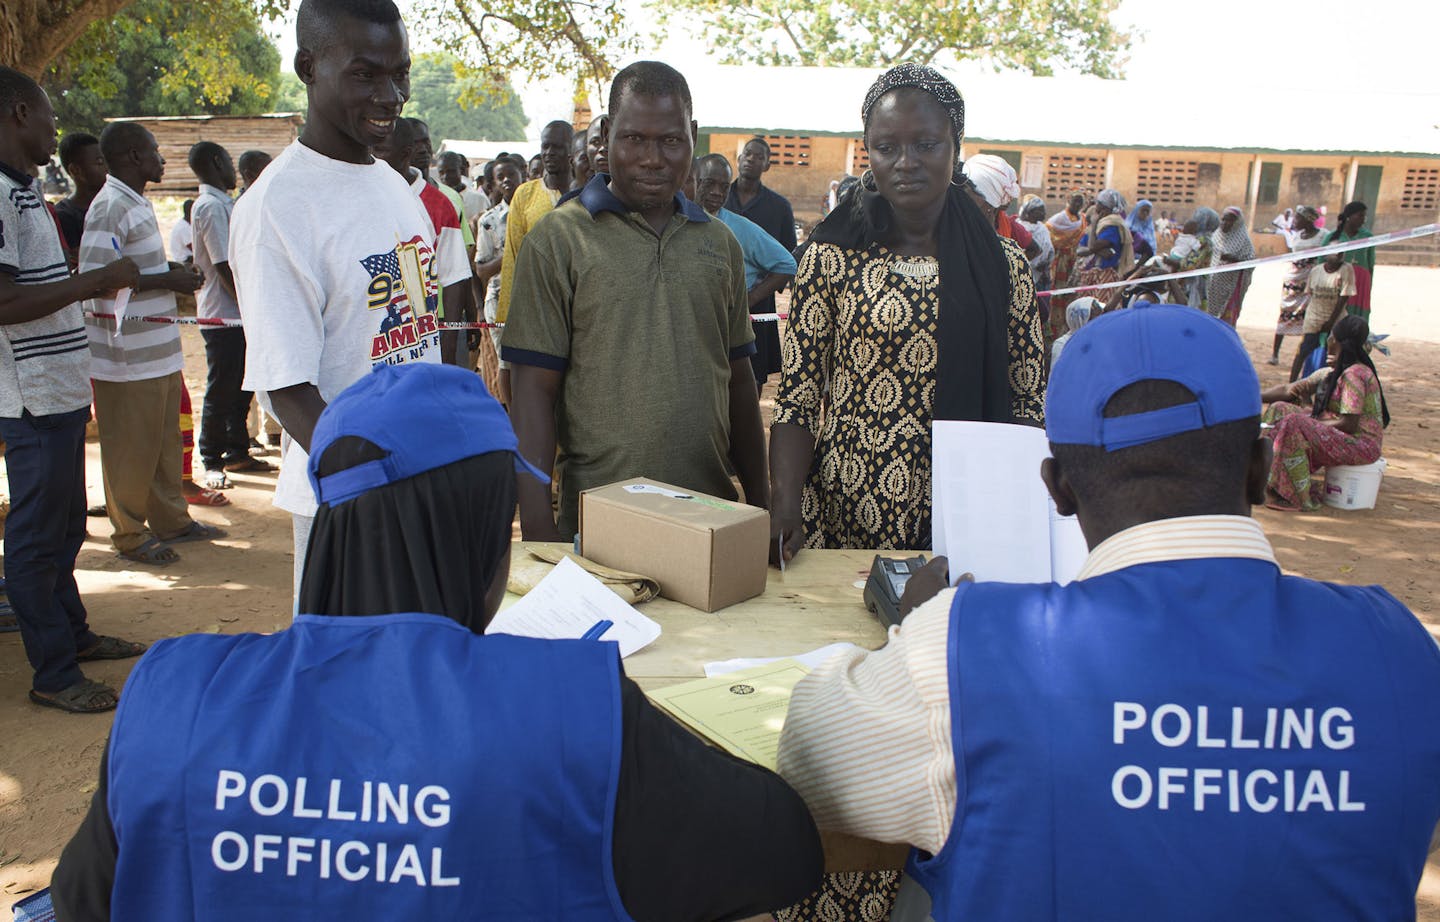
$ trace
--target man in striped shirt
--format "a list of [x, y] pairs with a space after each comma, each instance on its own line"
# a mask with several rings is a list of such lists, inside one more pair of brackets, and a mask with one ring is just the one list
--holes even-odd
[[[82, 272], [128, 257], [138, 265], [141, 275], [128, 297], [93, 297], [86, 304], [87, 316], [107, 512], [114, 528], [112, 543], [123, 558], [160, 567], [179, 560], [170, 543], [222, 537], [222, 530], [192, 521], [181, 488], [182, 447], [179, 423], [183, 358], [177, 325], [147, 322], [146, 318], [177, 316], [175, 292], [196, 292], [204, 278], [193, 269], [168, 262], [154, 210], [143, 194], [147, 184], [162, 180], [165, 162], [151, 133], [133, 121], [108, 124], [99, 141], [110, 173], [87, 213], [78, 264]], [[124, 313], [122, 324], [112, 317]]]
[[115, 708], [115, 690], [84, 677], [79, 661], [137, 656], [145, 647], [92, 632], [72, 573], [85, 533], [84, 431], [89, 418], [89, 358], [79, 299], [135, 284], [139, 273], [133, 260], [116, 258], [103, 268], [71, 276], [57, 229], [27, 168], [47, 161], [56, 148], [56, 121], [47, 95], [28, 76], [0, 66], [0, 436], [4, 441], [10, 503], [4, 538], [7, 589], [34, 674], [30, 696], [36, 703], [74, 712], [98, 712]]

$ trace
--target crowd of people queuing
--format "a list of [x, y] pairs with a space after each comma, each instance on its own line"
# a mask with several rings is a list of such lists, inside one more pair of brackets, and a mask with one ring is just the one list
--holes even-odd
[[[114, 548], [137, 565], [171, 565], [177, 543], [225, 536], [188, 516], [182, 419], [189, 415], [177, 326], [144, 321], [175, 316], [177, 293], [195, 293], [203, 330], [208, 371], [198, 444], [206, 479], [189, 492], [213, 504], [233, 473], [272, 469], [252, 452], [254, 403], [285, 432], [274, 501], [293, 520], [295, 622], [275, 635], [188, 636], [156, 643], [128, 679], [90, 808], [52, 883], [60, 919], [222, 917], [267, 906], [303, 915], [650, 919], [1203, 918], [1234, 908], [1242, 917], [1406, 916], [1440, 812], [1440, 731], [1422, 707], [1440, 688], [1440, 648], [1388, 593], [1282, 576], [1250, 506], [1313, 509], [1323, 467], [1377, 460], [1390, 411], [1367, 347], [1372, 250], [1295, 263], [1286, 278], [1276, 336], [1303, 335], [1291, 383], [1264, 391], [1235, 330], [1251, 270], [1152, 283], [1151, 276], [1252, 258], [1246, 215], [1200, 208], [1181, 223], [1111, 189], [1075, 194], [1051, 217], [999, 156], [961, 158], [966, 103], [940, 71], [909, 63], [889, 69], [858, 102], [871, 169], [830, 189], [823, 219], [798, 247], [791, 204], [764, 183], [771, 152], [763, 138], [699, 159], [689, 85], [672, 66], [642, 60], [614, 76], [606, 111], [583, 132], [549, 122], [537, 157], [501, 153], [473, 178], [463, 156], [435, 157], [425, 123], [404, 116], [411, 58], [401, 13], [390, 0], [303, 0], [294, 66], [309, 96], [303, 134], [274, 159], [201, 141], [188, 154], [201, 189], [168, 256], [146, 190], [166, 168], [153, 136], [133, 121], [66, 136], [59, 153], [75, 192], [49, 208], [32, 175], [56, 150], [56, 123], [46, 93], [21, 73], [0, 67], [0, 413], [12, 502], [4, 539], [8, 584], [39, 704], [81, 714], [115, 709], [120, 695], [80, 672], [83, 661], [140, 656], [145, 645], [92, 632], [73, 574], [85, 529], [84, 436], [94, 405]], [[952, 585], [942, 557], [912, 577], [886, 648], [838, 655], [797, 686], [774, 773], [710, 749], [648, 703], [607, 643], [482, 636], [506, 585], [513, 520], [527, 540], [571, 541], [582, 491], [638, 475], [770, 509], [773, 565], [820, 548], [927, 550], [931, 532], [931, 422], [965, 420], [1045, 427], [1053, 454], [1040, 472], [1060, 514], [1077, 516], [1092, 553], [1072, 586]], [[915, 847], [906, 869], [826, 876], [817, 827]], [[1295, 252], [1366, 236], [1364, 205], [1351, 204], [1328, 238], [1304, 205], [1277, 226]], [[1190, 745], [1193, 703], [1199, 733], [1194, 769], [1158, 768]], [[780, 373], [767, 451], [758, 393]], [[751, 323], [790, 288], [789, 324]], [[495, 328], [463, 334], [440, 325], [484, 316]], [[1036, 294], [1125, 281], [1094, 293]]]

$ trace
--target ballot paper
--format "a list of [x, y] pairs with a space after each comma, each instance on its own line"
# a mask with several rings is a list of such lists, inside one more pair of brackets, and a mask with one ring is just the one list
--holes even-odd
[[932, 546], [935, 554], [948, 557], [952, 582], [968, 572], [978, 581], [1064, 584], [1074, 579], [1089, 552], [1075, 516], [1060, 516], [1040, 477], [1041, 462], [1050, 455], [1044, 429], [1020, 425], [957, 421], [935, 421], [933, 433], [932, 486]]
[[486, 630], [486, 634], [505, 634], [550, 639], [580, 639], [602, 622], [612, 622], [597, 639], [616, 641], [624, 658], [652, 643], [661, 633], [660, 625], [640, 613], [568, 557], [561, 560], [554, 570], [525, 595], [496, 615]]
[[793, 687], [810, 671], [795, 659], [787, 658], [742, 671], [649, 691], [647, 695], [652, 701], [703, 737], [736, 756], [772, 770], [776, 769], [779, 742]]
[[707, 677], [714, 677], [777, 662], [783, 659], [792, 659], [800, 663], [812, 672], [828, 660], [841, 653], [861, 649], [853, 644], [846, 642], [831, 643], [815, 650], [789, 657], [739, 658], [706, 663], [704, 669]]

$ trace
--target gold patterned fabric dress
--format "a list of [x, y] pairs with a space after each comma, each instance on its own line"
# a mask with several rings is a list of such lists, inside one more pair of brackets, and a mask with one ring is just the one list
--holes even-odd
[[[807, 548], [926, 549], [931, 545], [931, 423], [938, 357], [939, 264], [937, 259], [900, 256], [877, 244], [860, 251], [819, 242], [806, 248], [798, 268], [783, 349], [782, 380], [772, 421], [803, 426], [817, 438], [815, 460], [801, 496]], [[1031, 273], [1023, 253], [1012, 241], [1002, 240], [1012, 290], [1007, 330], [1011, 408], [1015, 421], [1043, 424], [1044, 360], [1043, 334]]]

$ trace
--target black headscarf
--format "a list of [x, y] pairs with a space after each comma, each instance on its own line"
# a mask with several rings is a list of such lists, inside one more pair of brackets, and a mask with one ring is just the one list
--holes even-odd
[[[420, 612], [447, 616], [480, 634], [485, 626], [485, 596], [510, 545], [516, 498], [514, 458], [509, 452], [493, 452], [465, 459], [365, 493], [337, 505], [321, 504], [316, 514], [298, 597], [300, 613], [349, 616]], [[376, 445], [359, 438], [341, 438], [324, 453], [320, 466], [322, 477], [383, 456]]]
[[[937, 383], [933, 411], [934, 419], [1012, 422], [1009, 368], [1008, 318], [1011, 293], [1007, 261], [994, 228], [964, 191], [958, 162], [935, 233], [940, 274], [939, 295]], [[810, 242], [828, 243], [859, 251], [889, 240], [895, 218], [890, 203], [878, 192], [870, 175], [849, 195], [844, 197], [811, 235]], [[871, 113], [881, 98], [895, 90], [909, 86], [932, 95], [948, 112], [957, 156], [963, 139], [965, 102], [952, 83], [933, 68], [906, 63], [885, 73], [868, 92], [861, 113], [867, 129]]]

